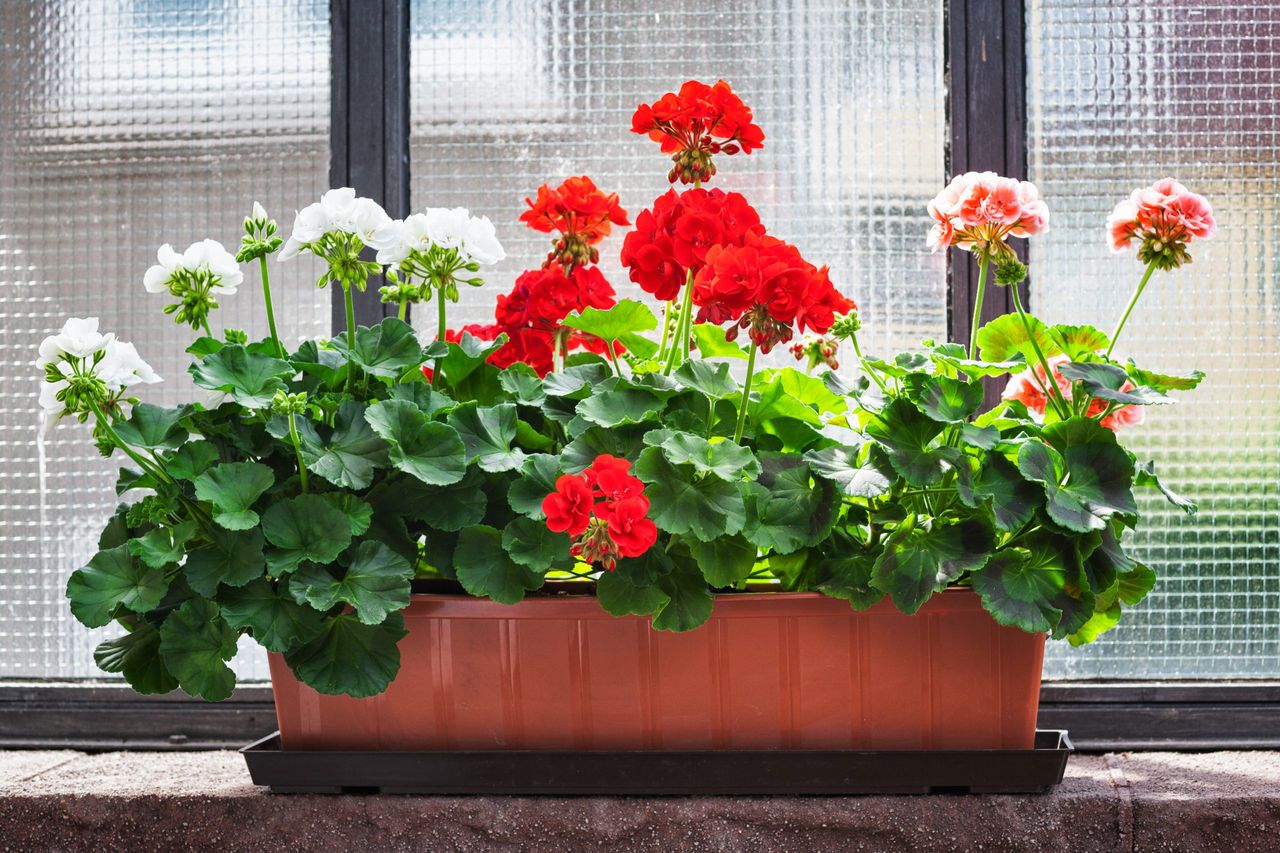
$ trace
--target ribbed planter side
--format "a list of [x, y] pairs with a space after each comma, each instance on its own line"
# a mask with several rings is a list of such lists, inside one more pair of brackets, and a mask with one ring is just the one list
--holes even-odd
[[297, 681], [278, 654], [270, 660], [280, 730], [284, 749], [454, 750], [459, 749], [681, 750], [698, 749], [1028, 749], [1033, 745], [1045, 637], [997, 625], [969, 589], [951, 589], [930, 599], [915, 616], [904, 616], [886, 601], [858, 614], [847, 603], [810, 592], [718, 595], [711, 620], [696, 630], [680, 634], [653, 631], [644, 617], [614, 618], [603, 612], [593, 597], [581, 595], [534, 597], [511, 607], [460, 595], [416, 595], [404, 616], [409, 635], [400, 642], [401, 671], [386, 693], [366, 700], [321, 695]]

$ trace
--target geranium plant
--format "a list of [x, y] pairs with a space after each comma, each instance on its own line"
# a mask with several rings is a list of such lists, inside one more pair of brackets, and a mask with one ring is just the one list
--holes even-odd
[[[1191, 511], [1117, 435], [1202, 378], [1159, 373], [1113, 355], [1128, 316], [1154, 274], [1190, 262], [1189, 246], [1215, 229], [1208, 203], [1173, 181], [1161, 181], [1117, 206], [1108, 230], [1117, 250], [1137, 240], [1146, 271], [1115, 331], [1044, 323], [1026, 312], [1014, 287], [1015, 312], [977, 327], [985, 288], [1016, 285], [1027, 273], [1008, 243], [1044, 232], [1050, 215], [1032, 185], [988, 173], [959, 175], [931, 204], [933, 248], [969, 251], [980, 269], [973, 338], [878, 359], [860, 350], [858, 309], [800, 249], [772, 231], [743, 195], [706, 187], [721, 156], [761, 151], [765, 135], [728, 84], [689, 83], [636, 111], [632, 131], [655, 139], [672, 159], [671, 188], [640, 213], [618, 248], [629, 277], [657, 302], [620, 301], [596, 264], [607, 240], [630, 222], [617, 197], [583, 176], [539, 188], [520, 220], [551, 237], [551, 252], [498, 300], [494, 324], [451, 330], [447, 307], [504, 253], [490, 222], [461, 209], [431, 209], [394, 222], [372, 201], [338, 188], [299, 213], [287, 242], [259, 205], [247, 219], [237, 256], [206, 240], [180, 255], [165, 245], [143, 284], [178, 300], [164, 309], [200, 333], [188, 349], [200, 401], [163, 409], [134, 395], [157, 377], [132, 347], [78, 318], [40, 346], [45, 416], [90, 421], [101, 452], [120, 456], [119, 507], [104, 528], [96, 556], [72, 574], [67, 589], [74, 615], [89, 628], [117, 623], [124, 633], [99, 645], [95, 659], [145, 693], [181, 689], [215, 700], [235, 685], [228, 662], [242, 633], [283, 657], [301, 680], [323, 693], [378, 694], [395, 678], [413, 578], [448, 578], [468, 593], [512, 605], [552, 580], [588, 582], [609, 614], [650, 616], [655, 630], [692, 631], [709, 617], [716, 591], [814, 590], [864, 609], [886, 598], [907, 614], [948, 585], [972, 587], [998, 623], [1085, 643], [1096, 638], [1151, 589], [1155, 575], [1126, 552], [1125, 536], [1140, 520], [1134, 489], [1156, 489]], [[341, 335], [288, 347], [278, 333], [268, 277], [271, 260], [308, 252], [325, 263], [318, 285], [343, 288], [349, 324]], [[271, 336], [254, 342], [235, 329], [212, 334], [219, 300], [233, 295], [256, 260]], [[352, 323], [352, 293], [385, 276], [382, 297], [396, 314], [369, 328]], [[758, 357], [786, 343], [805, 366], [764, 366]], [[423, 340], [405, 320], [411, 305], [435, 312]], [[1005, 381], [1003, 402], [983, 411], [983, 379]]]

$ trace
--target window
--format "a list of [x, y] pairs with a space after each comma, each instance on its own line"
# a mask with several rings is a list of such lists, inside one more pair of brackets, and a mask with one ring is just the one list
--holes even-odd
[[[0, 411], [0, 441], [5, 445], [5, 477], [0, 492], [0, 677], [55, 678], [102, 677], [92, 660], [93, 646], [113, 631], [85, 632], [70, 615], [62, 595], [68, 569], [91, 557], [102, 520], [111, 510], [116, 461], [98, 458], [82, 429], [65, 424], [38, 442], [33, 348], [68, 316], [100, 315], [104, 327], [137, 344], [166, 381], [154, 391], [160, 403], [171, 406], [193, 395], [186, 371], [188, 334], [159, 312], [165, 300], [142, 291], [141, 276], [163, 242], [184, 246], [206, 235], [236, 245], [248, 203], [257, 198], [287, 226], [294, 208], [326, 188], [329, 153], [329, 5], [327, 0], [159, 2], [84, 5], [58, 0], [7, 9], [0, 19], [0, 317], [5, 355], [0, 365], [5, 404]], [[311, 286], [317, 273], [305, 262], [279, 268], [276, 303], [292, 334], [328, 333], [330, 295]], [[220, 321], [265, 335], [254, 271], [247, 271], [241, 294], [224, 299]], [[265, 659], [241, 659], [241, 674], [266, 676]]]
[[1280, 386], [1276, 385], [1280, 337], [1276, 220], [1280, 199], [1275, 162], [1280, 149], [1275, 132], [1280, 9], [1270, 4], [1220, 4], [1187, 0], [1140, 6], [1037, 0], [1027, 6], [1030, 177], [1052, 204], [1051, 231], [1032, 245], [1032, 300], [1044, 318], [1113, 327], [1142, 271], [1138, 261], [1111, 256], [1103, 228], [1112, 206], [1132, 189], [1172, 175], [1212, 200], [1220, 224], [1217, 239], [1195, 247], [1193, 265], [1152, 280], [1120, 346], [1141, 363], [1209, 374], [1202, 386], [1171, 409], [1155, 409], [1132, 435], [1141, 458], [1156, 458], [1173, 488], [1198, 500], [1200, 514], [1188, 517], [1161, 500], [1143, 501], [1146, 524], [1134, 543], [1161, 578], [1150, 598], [1112, 634], [1086, 649], [1050, 648], [1046, 673], [1058, 677], [1181, 678], [1276, 677], [1280, 671]]

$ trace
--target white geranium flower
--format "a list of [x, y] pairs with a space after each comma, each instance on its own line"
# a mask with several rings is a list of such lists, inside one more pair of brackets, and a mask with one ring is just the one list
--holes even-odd
[[362, 197], [356, 199], [349, 208], [345, 217], [341, 220], [335, 223], [339, 230], [357, 237], [367, 245], [369, 241], [377, 230], [392, 221], [390, 217], [379, 204], [371, 199]]
[[233, 256], [218, 242], [211, 239], [206, 239], [190, 245], [180, 256], [169, 243], [162, 245], [157, 252], [157, 263], [149, 268], [144, 275], [144, 288], [151, 293], [168, 292], [171, 279], [179, 272], [206, 273], [219, 277], [209, 292], [227, 295], [234, 294], [244, 277]]
[[368, 245], [376, 231], [392, 221], [381, 206], [371, 199], [356, 196], [353, 188], [344, 187], [330, 190], [323, 194], [320, 201], [307, 206], [297, 213], [291, 235], [283, 247], [280, 257], [284, 260], [294, 257], [307, 245], [317, 242], [327, 233], [340, 232], [356, 236]]
[[269, 220], [269, 217], [266, 210], [256, 199], [252, 207], [250, 218], [252, 221], [265, 222]]
[[505, 257], [505, 253], [498, 239], [492, 222], [486, 217], [473, 217], [465, 207], [450, 208], [430, 208], [424, 213], [425, 225], [433, 243], [443, 248], [454, 248], [466, 260], [486, 265], [496, 263]]
[[505, 252], [496, 235], [495, 227], [488, 217], [469, 217], [463, 243], [464, 253], [472, 260], [482, 265], [494, 265], [505, 258]]
[[374, 233], [368, 245], [378, 250], [377, 262], [386, 265], [395, 265], [406, 259], [413, 250], [424, 254], [432, 247], [432, 238], [428, 219], [425, 214], [415, 213], [402, 220], [393, 220], [386, 223]]
[[141, 383], [151, 384], [161, 382], [161, 378], [148, 363], [143, 360], [133, 344], [116, 340], [112, 340], [107, 344], [103, 358], [92, 370], [111, 390], [115, 391]]
[[91, 356], [95, 353], [106, 348], [114, 339], [114, 333], [102, 334], [98, 332], [99, 319], [95, 317], [90, 318], [69, 318], [59, 333], [46, 338], [39, 344], [37, 366], [42, 368], [49, 364], [59, 361], [66, 357], [81, 359]]
[[40, 432], [46, 435], [61, 417], [66, 414], [64, 402], [57, 399], [57, 394], [69, 385], [64, 379], [53, 383], [43, 382], [39, 393], [40, 419]]

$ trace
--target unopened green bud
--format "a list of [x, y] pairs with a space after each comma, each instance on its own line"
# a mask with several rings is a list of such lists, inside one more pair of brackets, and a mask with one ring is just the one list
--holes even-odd
[[1028, 267], [1015, 257], [1004, 257], [996, 268], [996, 283], [1003, 286], [1018, 284], [1027, 277]]

